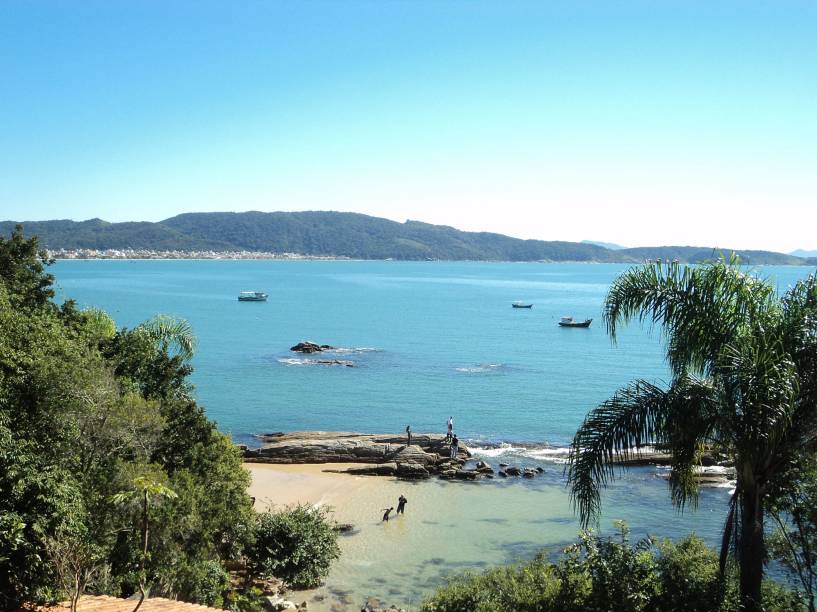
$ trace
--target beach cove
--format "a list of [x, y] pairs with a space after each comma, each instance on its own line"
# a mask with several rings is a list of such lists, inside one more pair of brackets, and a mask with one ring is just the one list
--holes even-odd
[[[445, 420], [453, 414], [458, 435], [488, 463], [537, 463], [546, 470], [539, 478], [472, 482], [431, 480], [420, 482], [322, 472], [328, 465], [249, 465], [258, 508], [300, 502], [334, 507], [337, 522], [354, 524], [355, 531], [341, 538], [342, 554], [322, 588], [293, 597], [318, 610], [357, 610], [369, 596], [411, 610], [451, 572], [530, 558], [541, 550], [553, 555], [575, 540], [579, 529], [565, 487], [563, 472], [566, 447], [586, 412], [635, 376], [660, 381], [666, 377], [659, 338], [635, 326], [624, 331], [617, 347], [610, 344], [599, 312], [610, 281], [627, 266], [610, 265], [413, 262], [135, 261], [59, 261], [53, 268], [63, 294], [76, 299], [80, 306], [102, 307], [128, 328], [160, 312], [188, 319], [200, 340], [193, 377], [197, 399], [235, 442], [253, 444], [256, 434], [272, 431], [315, 430], [402, 431], [410, 423], [413, 430], [445, 432]], [[654, 467], [630, 468], [605, 496], [601, 529], [612, 533], [614, 519], [629, 522], [634, 540], [644, 536], [681, 537], [693, 531], [715, 546], [726, 515], [727, 488], [704, 489], [698, 511], [678, 515], [670, 504], [666, 483]], [[309, 362], [313, 356], [293, 353], [288, 349], [301, 340], [323, 341], [339, 348], [330, 357], [354, 362], [356, 367], [333, 367]], [[760, 268], [783, 289], [808, 272], [807, 268]], [[563, 314], [596, 319], [590, 329], [561, 329], [555, 324]], [[251, 289], [268, 290], [271, 299], [265, 304], [238, 304], [237, 292]], [[405, 515], [382, 525], [382, 508], [394, 506], [402, 493], [409, 499]], [[515, 299], [534, 302], [534, 309], [519, 311], [509, 306]]]
[[[331, 508], [335, 521], [353, 525], [353, 530], [340, 538], [342, 552], [324, 585], [317, 589], [292, 593], [287, 597], [295, 602], [308, 601], [310, 611], [357, 611], [369, 598], [410, 610], [417, 610], [423, 596], [442, 583], [449, 572], [483, 569], [493, 565], [528, 559], [540, 552], [555, 555], [575, 540], [580, 526], [573, 513], [558, 463], [547, 466], [540, 478], [473, 482], [437, 480], [409, 481], [389, 477], [359, 476], [324, 471], [346, 469], [354, 464], [245, 464], [252, 477], [251, 493], [259, 510], [301, 503]], [[685, 534], [693, 531], [713, 543], [718, 540], [728, 489], [703, 489], [698, 512], [675, 513], [668, 502], [666, 485], [653, 467], [630, 468], [605, 497], [606, 507], [602, 530], [613, 533], [613, 520], [622, 519], [629, 522], [634, 540], [649, 534]], [[408, 499], [405, 514], [382, 523], [382, 509], [395, 505], [400, 494]]]

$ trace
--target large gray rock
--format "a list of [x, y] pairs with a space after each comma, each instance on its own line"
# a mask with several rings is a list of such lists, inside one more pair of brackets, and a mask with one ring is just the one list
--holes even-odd
[[[406, 446], [406, 436], [385, 434], [381, 435], [341, 432], [294, 432], [287, 434], [273, 434], [261, 436], [265, 444], [261, 449], [247, 451], [244, 458], [249, 462], [288, 463], [384, 463], [390, 462], [419, 464], [426, 467], [436, 465], [443, 457], [447, 457], [448, 449], [442, 434], [412, 434], [412, 446]], [[470, 451], [461, 443], [457, 460], [463, 460], [470, 456]]]

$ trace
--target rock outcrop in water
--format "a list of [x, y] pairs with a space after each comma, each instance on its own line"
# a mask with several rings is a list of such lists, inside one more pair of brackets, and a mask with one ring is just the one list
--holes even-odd
[[[261, 448], [255, 449], [242, 448], [246, 462], [294, 464], [351, 463], [361, 465], [342, 469], [327, 469], [327, 471], [369, 476], [386, 476], [412, 480], [428, 479], [433, 476], [450, 480], [472, 481], [480, 479], [493, 479], [496, 474], [493, 468], [483, 460], [472, 462], [470, 450], [460, 441], [456, 458], [450, 457], [450, 446], [443, 435], [422, 433], [412, 435], [412, 444], [408, 445], [405, 435], [308, 431], [287, 433], [278, 432], [257, 436], [265, 443]], [[527, 467], [523, 469], [511, 467], [506, 472], [500, 471], [500, 476], [516, 475], [530, 478], [545, 472], [543, 468]]]
[[329, 350], [333, 350], [335, 347], [326, 344], [320, 345], [316, 343], [308, 341], [303, 341], [290, 348], [291, 351], [309, 354]]
[[[408, 446], [406, 437], [388, 434], [367, 434], [351, 432], [311, 432], [276, 433], [259, 436], [264, 443], [260, 449], [244, 449], [245, 461], [250, 462], [296, 464], [346, 463], [366, 464], [338, 471], [358, 475], [392, 476], [407, 479], [424, 479], [446, 472], [457, 478], [472, 478], [488, 473], [462, 469], [471, 454], [467, 447], [460, 442], [457, 458], [450, 458], [450, 447], [443, 434], [412, 434], [412, 444]], [[458, 475], [466, 471], [469, 475]]]

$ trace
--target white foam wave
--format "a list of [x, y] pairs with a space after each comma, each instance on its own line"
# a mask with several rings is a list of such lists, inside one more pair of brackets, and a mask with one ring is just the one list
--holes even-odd
[[338, 347], [321, 351], [325, 353], [348, 354], [356, 354], [374, 352], [382, 352], [383, 349], [371, 347]]
[[523, 447], [517, 447], [504, 443], [499, 446], [492, 448], [471, 448], [471, 450], [474, 455], [488, 457], [498, 457], [509, 454], [522, 454], [527, 450]]
[[541, 447], [531, 448], [523, 446], [517, 446], [506, 443], [502, 443], [497, 446], [486, 447], [472, 446], [468, 447], [475, 456], [490, 458], [515, 457], [540, 461], [546, 461], [556, 463], [565, 463], [570, 450], [568, 447]]
[[455, 371], [465, 373], [482, 373], [494, 371], [505, 367], [505, 364], [499, 363], [489, 363], [487, 364], [480, 364], [475, 366], [465, 367], [461, 367], [455, 368]]
[[313, 361], [308, 359], [288, 358], [280, 358], [276, 360], [282, 364], [291, 366], [308, 365]]

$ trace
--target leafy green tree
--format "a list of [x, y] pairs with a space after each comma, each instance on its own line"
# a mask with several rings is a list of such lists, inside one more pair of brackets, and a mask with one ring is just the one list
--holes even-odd
[[0, 281], [5, 284], [12, 302], [16, 307], [34, 307], [46, 305], [55, 296], [52, 287], [53, 275], [45, 272], [45, 268], [53, 263], [47, 252], [39, 248], [37, 236], [25, 239], [22, 225], [17, 224], [8, 240], [0, 235]]
[[338, 535], [325, 510], [304, 505], [300, 505], [277, 512], [266, 512], [260, 516], [254, 533], [255, 541], [247, 552], [249, 571], [256, 576], [281, 578], [294, 588], [309, 588], [317, 586], [328, 573], [331, 563], [339, 556]]
[[136, 477], [133, 481], [133, 489], [119, 492], [111, 498], [114, 503], [121, 504], [136, 501], [140, 504], [141, 534], [141, 557], [138, 569], [140, 598], [134, 610], [136, 612], [140, 607], [145, 599], [148, 570], [147, 566], [150, 558], [148, 553], [150, 529], [150, 507], [151, 501], [158, 501], [162, 499], [172, 499], [178, 497], [176, 493], [166, 485], [158, 478], [151, 474], [146, 474]]
[[764, 556], [764, 521], [768, 493], [784, 477], [799, 449], [812, 446], [817, 415], [817, 278], [810, 276], [779, 298], [770, 284], [741, 271], [736, 260], [693, 268], [671, 264], [644, 265], [625, 272], [613, 284], [606, 299], [604, 316], [613, 341], [620, 326], [635, 318], [662, 327], [672, 379], [667, 389], [639, 379], [590, 412], [573, 439], [567, 476], [573, 500], [585, 525], [599, 515], [600, 489], [615, 475], [616, 461], [652, 444], [668, 450], [673, 457], [669, 481], [672, 500], [678, 507], [697, 502], [696, 466], [706, 445], [734, 459], [738, 482], [729, 509], [723, 536], [721, 567], [725, 568], [727, 551], [734, 550], [739, 565], [741, 604], [745, 610], [760, 611]]
[[806, 595], [810, 612], [814, 612], [817, 593], [817, 459], [813, 455], [805, 454], [793, 467], [787, 480], [772, 493], [769, 511], [775, 522], [777, 528], [770, 541], [770, 553], [801, 585]]
[[101, 343], [101, 352], [114, 369], [114, 373], [123, 384], [131, 384], [145, 399], [166, 400], [190, 397], [190, 386], [186, 379], [192, 372], [192, 368], [186, 358], [181, 354], [171, 355], [162, 349], [162, 344], [143, 330], [137, 328], [132, 330], [121, 329], [113, 337]]

